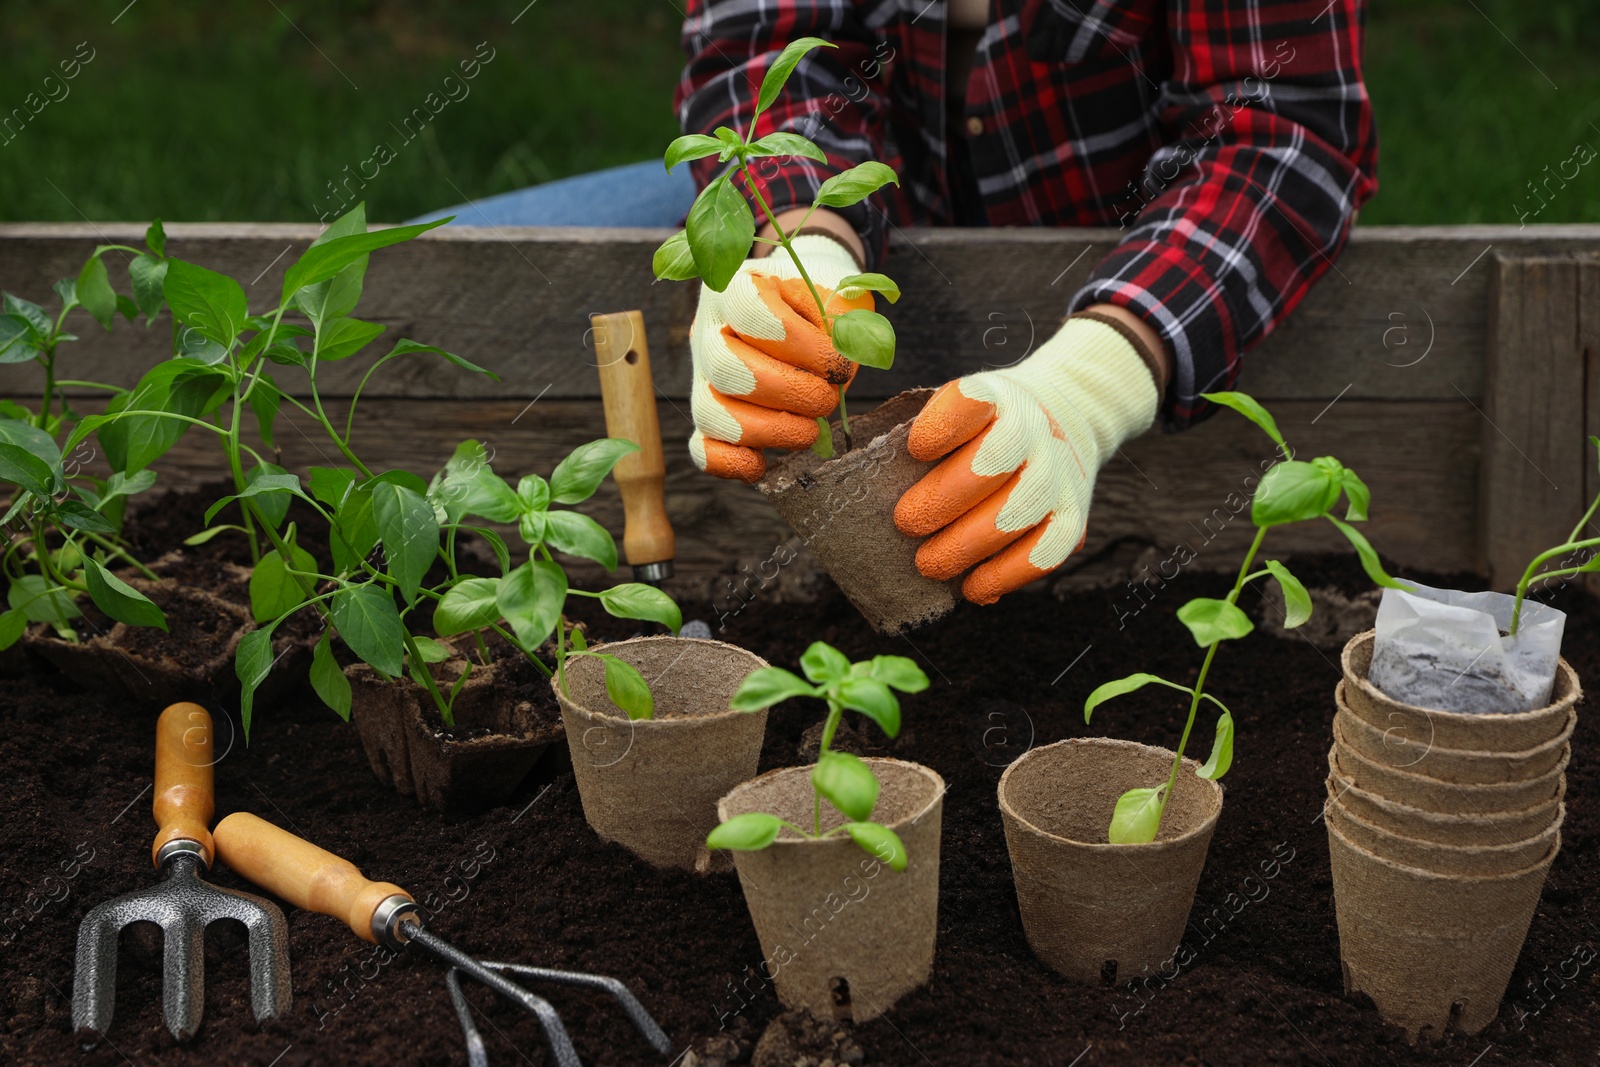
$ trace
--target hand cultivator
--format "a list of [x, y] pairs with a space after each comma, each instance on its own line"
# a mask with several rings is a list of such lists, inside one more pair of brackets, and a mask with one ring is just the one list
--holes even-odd
[[225, 918], [240, 920], [248, 929], [253, 1012], [258, 1021], [283, 1014], [289, 1008], [291, 994], [286, 922], [278, 906], [255, 896], [209, 885], [201, 879], [213, 859], [213, 842], [207, 826], [214, 810], [211, 716], [198, 705], [182, 703], [169, 706], [157, 721], [154, 813], [160, 828], [153, 846], [154, 862], [164, 875], [160, 885], [100, 904], [86, 915], [80, 927], [73, 998], [74, 1029], [103, 1033], [109, 1028], [114, 1008], [118, 938], [123, 927], [138, 920], [158, 923], [164, 939], [164, 1015], [169, 1031], [181, 1041], [198, 1031], [204, 1007], [204, 930], [212, 921]]
[[370, 881], [351, 863], [249, 813], [234, 813], [217, 824], [216, 847], [230, 867], [249, 880], [304, 909], [344, 920], [358, 937], [398, 951], [409, 944], [450, 968], [447, 983], [468, 1044], [469, 1061], [475, 1067], [487, 1063], [483, 1044], [471, 1019], [471, 1010], [460, 990], [459, 975], [465, 974], [537, 1016], [556, 1061], [562, 1067], [579, 1067], [580, 1062], [557, 1012], [548, 1002], [507, 978], [506, 974], [603, 990], [615, 998], [632, 1023], [659, 1053], [669, 1053], [671, 1045], [663, 1031], [621, 982], [601, 976], [475, 959], [425, 929], [421, 910], [411, 895], [397, 885]]

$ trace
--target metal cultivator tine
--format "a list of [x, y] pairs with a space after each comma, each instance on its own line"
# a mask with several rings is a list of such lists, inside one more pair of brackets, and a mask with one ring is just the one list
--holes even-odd
[[[641, 1035], [660, 1053], [668, 1054], [672, 1047], [668, 1037], [630, 990], [619, 980], [603, 975], [557, 970], [524, 964], [479, 960], [478, 965], [496, 973], [600, 990], [613, 998]], [[547, 1039], [560, 1067], [580, 1067], [561, 1019], [546, 1001], [524, 990], [526, 998], [523, 1004], [535, 1013], [545, 1031]], [[461, 990], [459, 969], [453, 968], [447, 973], [447, 986], [466, 1041], [469, 1067], [488, 1067], [485, 1045], [472, 1017], [472, 1009]], [[541, 1006], [543, 1010], [533, 1008], [533, 1002]]]

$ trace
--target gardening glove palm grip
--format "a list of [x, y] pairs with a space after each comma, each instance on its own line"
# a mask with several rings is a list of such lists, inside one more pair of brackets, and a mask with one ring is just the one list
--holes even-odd
[[1059, 567], [1083, 543], [1095, 476], [1107, 458], [1124, 441], [1151, 427], [1160, 396], [1148, 366], [1118, 330], [1091, 319], [1071, 319], [1032, 356], [1013, 367], [966, 376], [940, 388], [913, 423], [907, 449], [916, 460], [943, 462], [904, 493], [895, 510], [896, 526], [909, 536], [928, 537], [917, 552], [917, 569], [926, 577], [947, 581], [973, 568], [961, 586], [965, 598], [985, 605]]
[[[818, 438], [817, 418], [828, 415], [837, 404], [839, 386], [850, 383], [858, 366], [835, 351], [814, 299], [787, 251], [776, 248], [769, 257], [746, 260], [722, 293], [703, 285], [691, 333], [693, 376], [691, 407], [696, 429], [689, 441], [690, 454], [700, 469], [717, 476], [755, 483], [765, 475], [764, 448], [800, 449], [811, 446]], [[871, 294], [850, 300], [833, 297], [839, 280], [861, 269], [843, 245], [826, 236], [801, 236], [792, 242], [830, 313], [874, 307]]]

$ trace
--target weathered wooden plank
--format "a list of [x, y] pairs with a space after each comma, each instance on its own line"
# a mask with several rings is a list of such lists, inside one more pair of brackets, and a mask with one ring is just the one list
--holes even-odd
[[[418, 359], [375, 383], [373, 396], [590, 398], [599, 394], [587, 337], [589, 313], [638, 307], [644, 310], [662, 394], [684, 398], [689, 384], [687, 333], [697, 291], [690, 283], [652, 283], [649, 255], [666, 231], [451, 227], [374, 257], [362, 314], [405, 336], [443, 345], [503, 375], [498, 385], [434, 361]], [[1489, 257], [1600, 250], [1600, 226], [1357, 228], [1345, 253], [1281, 328], [1250, 353], [1242, 386], [1267, 400], [1323, 397], [1445, 399], [1482, 395]], [[1075, 288], [1120, 234], [1113, 230], [909, 230], [895, 242], [887, 268], [901, 283], [907, 296], [889, 311], [900, 332], [900, 358], [893, 372], [864, 374], [858, 395], [882, 397], [909, 386], [935, 384], [979, 367], [1013, 362], [1048, 334]], [[245, 280], [253, 308], [271, 307], [284, 269], [316, 235], [314, 226], [175, 224], [168, 227], [171, 252]], [[142, 227], [130, 225], [0, 224], [0, 288], [41, 298], [55, 279], [75, 273], [95, 243], [141, 241]], [[70, 359], [74, 377], [127, 382], [169, 350], [165, 330], [122, 325], [109, 337], [84, 316]], [[349, 393], [360, 370], [353, 361], [324, 375], [329, 394]], [[0, 366], [0, 392], [30, 392], [29, 367]]]
[[1496, 588], [1513, 586], [1534, 554], [1566, 535], [1583, 511], [1589, 463], [1584, 453], [1586, 366], [1580, 335], [1580, 263], [1574, 256], [1509, 257], [1497, 255], [1492, 266], [1487, 360], [1482, 411], [1483, 454], [1480, 527], [1480, 569], [1485, 569]]
[[[1473, 566], [1479, 417], [1465, 402], [1376, 402], [1345, 398], [1330, 407], [1326, 401], [1279, 401], [1274, 411], [1290, 443], [1303, 456], [1334, 454], [1361, 473], [1373, 491], [1374, 505], [1368, 535], [1383, 554], [1403, 566], [1460, 571]], [[1235, 567], [1253, 532], [1242, 504], [1272, 449], [1256, 428], [1232, 416], [1216, 418], [1182, 437], [1149, 433], [1111, 460], [1099, 479], [1085, 553], [1092, 555], [1119, 538], [1142, 540], [1170, 554], [1185, 543], [1196, 558], [1187, 567], [1225, 571]], [[545, 474], [573, 447], [604, 432], [599, 401], [453, 401], [374, 399], [364, 410], [354, 446], [370, 463], [428, 474], [443, 465], [457, 441], [471, 436], [488, 442], [496, 470], [512, 479], [531, 470]], [[670, 587], [693, 612], [725, 595], [724, 577], [756, 570], [785, 544], [792, 534], [754, 488], [711, 478], [694, 469], [683, 446], [690, 430], [686, 408], [663, 402], [660, 415], [666, 445], [668, 514], [677, 534], [679, 579]], [[216, 444], [191, 432], [159, 466], [167, 488], [184, 488], [216, 480], [221, 470]], [[303, 418], [294, 418], [278, 427], [282, 463], [294, 470], [339, 461], [335, 448], [314, 436]], [[1272, 535], [1273, 554], [1347, 549], [1333, 528], [1286, 529]], [[609, 481], [594, 499], [591, 513], [618, 536], [623, 528], [619, 496]], [[805, 553], [786, 569], [786, 580], [815, 566]], [[599, 581], [599, 571], [576, 565], [574, 572], [582, 581]]]

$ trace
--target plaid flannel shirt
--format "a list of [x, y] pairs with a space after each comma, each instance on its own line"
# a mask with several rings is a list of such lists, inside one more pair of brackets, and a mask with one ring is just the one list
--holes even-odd
[[[798, 157], [763, 160], [753, 167], [773, 208], [809, 205], [820, 181], [870, 157], [890, 164], [903, 182], [844, 212], [863, 237], [873, 262], [882, 258], [890, 226], [953, 223], [950, 138], [962, 137], [988, 225], [1123, 226], [1123, 238], [1072, 297], [1068, 311], [1107, 302], [1133, 310], [1165, 340], [1175, 364], [1162, 415], [1167, 429], [1181, 429], [1210, 407], [1198, 394], [1233, 385], [1241, 353], [1290, 312], [1340, 251], [1357, 208], [1375, 192], [1376, 136], [1361, 67], [1363, 0], [993, 0], [958, 117], [946, 114], [946, 0], [689, 0], [682, 40], [689, 59], [675, 98], [683, 131], [709, 133], [720, 125], [746, 129], [762, 75], [787, 42], [816, 35], [839, 46], [809, 53], [756, 131], [790, 130], [815, 140], [830, 157], [827, 165]], [[713, 157], [694, 164], [702, 187], [719, 171]]]

